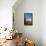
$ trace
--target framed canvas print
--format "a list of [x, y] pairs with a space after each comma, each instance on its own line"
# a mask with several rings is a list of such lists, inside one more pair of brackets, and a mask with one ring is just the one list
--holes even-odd
[[31, 13], [24, 13], [24, 25], [32, 25], [33, 23], [33, 14]]

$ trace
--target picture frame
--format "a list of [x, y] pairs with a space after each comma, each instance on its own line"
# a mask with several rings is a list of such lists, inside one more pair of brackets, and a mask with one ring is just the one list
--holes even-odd
[[24, 25], [33, 25], [33, 13], [24, 13]]

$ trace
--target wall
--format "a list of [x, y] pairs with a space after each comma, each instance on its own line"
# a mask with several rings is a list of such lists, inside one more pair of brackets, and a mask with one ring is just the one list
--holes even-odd
[[[17, 8], [15, 4], [13, 7], [13, 8], [15, 23], [14, 21], [15, 27], [18, 31], [18, 32], [22, 32], [24, 35], [23, 34], [24, 38], [27, 38], [35, 41], [36, 46], [41, 46], [41, 39], [40, 35], [41, 37], [40, 30], [40, 21], [39, 20], [41, 8], [40, 9], [41, 3], [40, 5], [40, 0], [23, 0], [23, 2], [18, 5], [17, 4]], [[33, 25], [31, 26], [24, 26], [24, 13], [29, 13], [32, 12], [33, 14]]]
[[0, 27], [6, 27], [10, 29], [12, 29], [12, 8], [13, 4], [17, 1], [15, 0], [0, 0]]
[[42, 0], [41, 3], [41, 18], [40, 16], [41, 20], [40, 22], [41, 24], [41, 36], [42, 46], [46, 46], [46, 0]]

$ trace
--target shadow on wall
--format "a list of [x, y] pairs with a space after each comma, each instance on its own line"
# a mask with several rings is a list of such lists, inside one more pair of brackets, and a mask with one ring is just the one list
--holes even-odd
[[41, 46], [41, 38], [37, 38], [36, 36], [32, 37], [34, 36], [29, 33], [28, 35], [23, 33], [23, 36], [25, 40], [28, 39], [33, 40], [36, 46]]

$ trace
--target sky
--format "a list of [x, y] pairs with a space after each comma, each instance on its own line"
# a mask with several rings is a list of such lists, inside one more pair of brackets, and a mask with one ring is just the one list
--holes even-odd
[[24, 18], [28, 19], [32, 19], [32, 15], [33, 17], [32, 13], [24, 13]]

